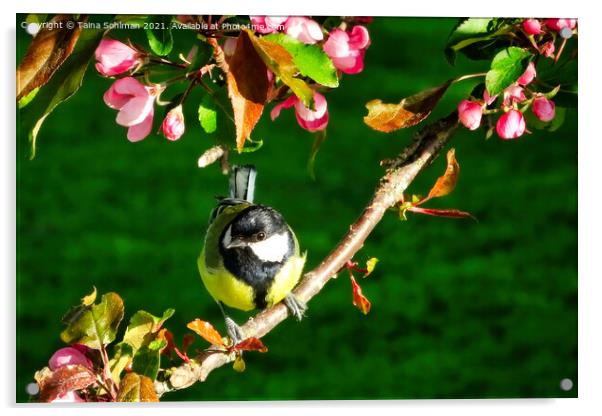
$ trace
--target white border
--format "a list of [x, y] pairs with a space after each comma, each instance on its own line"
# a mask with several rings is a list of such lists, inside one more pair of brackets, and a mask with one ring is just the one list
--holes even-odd
[[420, 16], [524, 16], [578, 17], [580, 30], [579, 97], [579, 386], [579, 399], [493, 400], [306, 402], [184, 403], [143, 406], [144, 412], [153, 415], [164, 415], [166, 411], [182, 412], [187, 409], [221, 415], [238, 414], [282, 415], [284, 409], [290, 415], [321, 412], [362, 415], [372, 408], [385, 414], [487, 415], [529, 414], [562, 415], [574, 414], [579, 415], [593, 414], [602, 408], [599, 397], [602, 393], [600, 354], [602, 350], [600, 317], [602, 313], [598, 297], [602, 295], [599, 239], [602, 235], [601, 220], [601, 163], [602, 153], [600, 127], [602, 93], [599, 80], [601, 49], [600, 18], [592, 3], [565, 2], [559, 5], [546, 1], [507, 0], [502, 2], [479, 1], [430, 2], [426, 1], [402, 2], [375, 0], [359, 2], [345, 1], [303, 0], [295, 2], [277, 1], [243, 1], [217, 0], [213, 2], [198, 0], [152, 2], [109, 0], [85, 4], [80, 0], [28, 0], [2, 8], [2, 17], [6, 65], [2, 65], [3, 105], [2, 118], [5, 134], [1, 141], [2, 171], [1, 190], [4, 197], [0, 219], [2, 242], [0, 262], [5, 268], [3, 298], [3, 318], [0, 323], [4, 341], [2, 345], [3, 376], [0, 380], [1, 402], [11, 414], [45, 413], [70, 415], [114, 413], [128, 415], [141, 407], [92, 405], [84, 408], [27, 406], [14, 406], [15, 312], [15, 107], [13, 98], [15, 59], [15, 12], [65, 12], [106, 13], [207, 14], [211, 13], [292, 15], [296, 14], [317, 15]]

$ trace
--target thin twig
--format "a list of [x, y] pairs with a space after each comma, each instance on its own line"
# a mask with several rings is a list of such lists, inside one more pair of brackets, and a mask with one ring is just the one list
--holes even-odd
[[[301, 282], [294, 291], [295, 297], [306, 303], [319, 293], [326, 283], [346, 265], [362, 247], [364, 242], [389, 208], [398, 203], [403, 198], [403, 193], [422, 169], [429, 165], [454, 133], [457, 126], [457, 112], [421, 130], [408, 148], [401, 153], [399, 157], [390, 161], [386, 173], [381, 179], [372, 198], [356, 222], [350, 226], [349, 230], [339, 243], [317, 268], [305, 274]], [[206, 350], [189, 363], [169, 370], [168, 380], [155, 382], [155, 388], [159, 397], [164, 393], [189, 387], [195, 383], [204, 381], [213, 370], [233, 361], [235, 354], [217, 353]], [[286, 306], [280, 303], [264, 311], [251, 318], [242, 328], [245, 336], [261, 338], [272, 330], [289, 315]]]

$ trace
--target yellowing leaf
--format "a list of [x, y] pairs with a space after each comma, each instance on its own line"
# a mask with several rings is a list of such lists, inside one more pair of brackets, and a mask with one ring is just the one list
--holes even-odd
[[77, 23], [73, 21], [70, 15], [56, 15], [49, 23], [61, 26], [44, 25], [34, 38], [17, 69], [17, 101], [36, 88], [45, 85], [55, 72], [72, 52], [82, 29]]
[[93, 305], [96, 299], [97, 295], [97, 290], [95, 286], [93, 286], [93, 291], [92, 293], [88, 295], [83, 297], [81, 300], [83, 305], [85, 306], [89, 306]]
[[357, 283], [354, 277], [350, 276], [353, 292], [353, 305], [357, 307], [363, 314], [367, 315], [371, 308], [371, 303], [362, 293], [361, 287]]
[[121, 381], [117, 397], [117, 401], [122, 402], [158, 402], [159, 400], [154, 389], [153, 381], [148, 377], [131, 372], [125, 375]]
[[313, 91], [305, 81], [296, 77], [300, 72], [294, 62], [293, 56], [282, 46], [278, 44], [256, 36], [250, 30], [245, 30], [255, 49], [267, 67], [285, 84], [290, 88], [293, 92], [304, 104], [307, 108], [313, 108]]
[[444, 84], [418, 93], [409, 97], [402, 99], [398, 104], [384, 103], [379, 99], [370, 100], [367, 104], [368, 113], [364, 118], [364, 123], [375, 130], [387, 133], [403, 128], [411, 127], [419, 123], [428, 117], [447, 89], [451, 84], [453, 80], [448, 80]]
[[364, 275], [364, 277], [366, 277], [370, 275], [373, 271], [375, 269], [377, 262], [378, 264], [379, 259], [375, 257], [371, 257], [366, 263], [366, 272]]
[[187, 327], [196, 333], [207, 341], [213, 345], [217, 345], [224, 346], [224, 343], [222, 337], [216, 329], [208, 322], [199, 319], [195, 319], [195, 320], [188, 323]]
[[427, 196], [427, 199], [444, 196], [452, 192], [456, 185], [458, 178], [460, 168], [455, 156], [455, 149], [451, 148], [447, 154], [447, 167], [443, 176], [439, 177]]
[[235, 360], [233, 364], [233, 369], [238, 372], [244, 372], [246, 367], [245, 362], [241, 355], [238, 355]]
[[267, 98], [268, 83], [266, 66], [256, 51], [246, 31], [239, 35], [234, 55], [228, 60], [229, 70], [227, 76], [228, 94], [232, 104], [236, 133], [236, 142], [238, 151], [241, 152], [245, 142], [260, 118]]

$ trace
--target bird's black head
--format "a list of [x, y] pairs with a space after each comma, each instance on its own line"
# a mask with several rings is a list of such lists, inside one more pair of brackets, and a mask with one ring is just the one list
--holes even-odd
[[230, 243], [235, 245], [249, 244], [259, 242], [266, 240], [275, 235], [288, 231], [288, 227], [282, 215], [272, 208], [260, 205], [253, 205], [242, 211], [232, 222], [229, 228], [230, 236]]

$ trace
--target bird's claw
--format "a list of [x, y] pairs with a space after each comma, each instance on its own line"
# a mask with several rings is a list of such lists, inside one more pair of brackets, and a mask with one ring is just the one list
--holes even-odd
[[307, 305], [296, 297], [294, 294], [290, 293], [284, 298], [284, 301], [291, 314], [294, 316], [297, 321], [301, 321], [304, 316], [307, 309]]
[[244, 333], [241, 327], [233, 320], [227, 316], [225, 318], [225, 322], [227, 330], [229, 336], [232, 341], [232, 345], [236, 345], [243, 341], [245, 337]]

